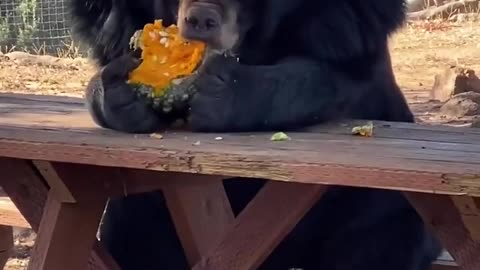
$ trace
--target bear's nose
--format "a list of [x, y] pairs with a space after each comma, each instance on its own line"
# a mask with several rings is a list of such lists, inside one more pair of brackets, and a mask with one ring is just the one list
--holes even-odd
[[198, 7], [191, 7], [188, 11], [184, 19], [185, 21], [185, 30], [183, 33], [184, 37], [188, 39], [202, 41], [208, 43], [215, 39], [216, 35], [218, 35], [221, 21], [221, 18], [218, 12], [210, 8]]

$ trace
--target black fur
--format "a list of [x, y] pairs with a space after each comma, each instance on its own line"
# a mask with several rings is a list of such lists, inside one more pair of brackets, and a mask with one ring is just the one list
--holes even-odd
[[[240, 59], [219, 56], [208, 59], [193, 82], [198, 92], [191, 101], [190, 125], [194, 130], [207, 132], [230, 131], [289, 130], [340, 118], [349, 118], [412, 122], [413, 117], [393, 75], [387, 44], [387, 37], [403, 23], [405, 9], [404, 0], [238, 0], [241, 5], [240, 19], [242, 39], [234, 51]], [[440, 251], [440, 246], [427, 230], [417, 214], [400, 192], [342, 187], [334, 187], [309, 212], [266, 261], [261, 269], [286, 269], [293, 267], [307, 269], [348, 270], [427, 270]], [[173, 0], [147, 0], [127, 1], [85, 0], [72, 0], [77, 33], [94, 49], [94, 56], [105, 69], [99, 77], [103, 86], [94, 93], [86, 91], [90, 111], [100, 126], [127, 132], [149, 132], [166, 127], [171, 120], [157, 115], [133, 94], [125, 82], [127, 71], [135, 65], [135, 58], [128, 56], [128, 39], [134, 31], [155, 18], [162, 18], [169, 23], [175, 22], [177, 3]], [[184, 269], [188, 268], [161, 193], [152, 193], [111, 200], [102, 229], [102, 239], [124, 270], [139, 269]], [[236, 179], [225, 180], [225, 187], [234, 212], [238, 214], [265, 183], [261, 180], [240, 181]]]

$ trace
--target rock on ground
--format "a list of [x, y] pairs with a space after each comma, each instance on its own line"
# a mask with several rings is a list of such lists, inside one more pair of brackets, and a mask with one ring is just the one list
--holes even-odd
[[433, 85], [431, 93], [431, 99], [438, 100], [443, 102], [448, 100], [453, 96], [458, 94], [472, 91], [480, 93], [480, 79], [476, 75], [474, 70], [462, 67], [452, 66], [443, 71], [442, 73], [435, 75], [434, 85]]
[[448, 119], [465, 117], [466, 116], [471, 116], [480, 115], [480, 93], [475, 92], [471, 91], [469, 92], [463, 93], [456, 95], [447, 101], [440, 109], [440, 114], [444, 117]]

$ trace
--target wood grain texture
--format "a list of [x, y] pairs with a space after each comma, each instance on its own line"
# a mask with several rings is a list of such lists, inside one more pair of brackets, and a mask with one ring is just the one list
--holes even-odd
[[47, 182], [51, 192], [53, 190], [56, 194], [57, 198], [60, 202], [64, 202], [75, 203], [76, 201], [68, 188], [62, 180], [57, 173], [55, 169], [50, 162], [41, 160], [33, 160], [32, 162], [34, 166], [35, 166], [37, 170]]
[[455, 260], [460, 270], [476, 270], [480, 269], [480, 242], [474, 240], [470, 232], [463, 223], [462, 217], [460, 212], [456, 205], [450, 196], [444, 195], [437, 195], [407, 192], [406, 196], [432, 230], [436, 233], [441, 242]]
[[96, 241], [95, 237], [97, 230], [104, 208], [106, 201], [106, 197], [91, 196], [89, 200], [80, 200], [76, 203], [63, 203], [57, 200], [57, 192], [50, 189], [43, 215], [38, 232], [38, 236], [29, 261], [28, 270], [64, 270], [67, 268], [70, 270], [83, 270], [87, 268], [89, 257]]
[[[4, 170], [0, 179], [0, 185], [10, 198], [35, 232], [38, 232], [39, 227], [43, 212], [44, 207], [47, 200], [48, 188], [45, 181], [41, 177], [31, 162], [23, 160], [6, 158], [0, 158], [0, 167]], [[88, 270], [119, 270], [118, 266], [109, 255], [105, 251], [102, 245], [97, 242], [92, 250], [88, 264]]]
[[263, 187], [236, 219], [232, 227], [224, 234], [220, 243], [203, 257], [200, 262], [196, 264], [193, 270], [227, 269], [232, 270], [252, 270], [257, 269], [281, 241], [320, 198], [326, 190], [326, 186], [316, 185], [270, 181]]
[[[365, 186], [446, 194], [480, 196], [480, 133], [477, 129], [440, 127], [430, 127], [412, 124], [375, 122], [374, 138], [353, 137], [349, 132], [354, 125], [364, 123], [357, 121], [331, 124], [312, 128], [316, 133], [300, 132], [289, 132], [292, 140], [283, 142], [270, 142], [271, 133], [233, 134], [196, 134], [174, 130], [163, 133], [164, 139], [151, 138], [147, 135], [123, 134], [99, 128], [94, 125], [79, 99], [23, 96], [19, 95], [0, 95], [0, 156], [31, 159], [164, 171], [264, 178], [275, 180], [309, 183]], [[223, 140], [214, 140], [219, 135]]]
[[179, 237], [182, 243], [187, 258], [191, 266], [194, 266], [200, 259], [202, 255], [204, 255], [219, 242], [226, 232], [234, 222], [234, 216], [227, 196], [225, 192], [221, 178], [217, 177], [201, 184], [196, 181], [188, 181], [191, 183], [179, 182], [173, 182], [169, 185], [163, 186], [163, 192]]
[[25, 228], [30, 228], [29, 224], [25, 219], [12, 201], [7, 197], [1, 198], [0, 199], [0, 224], [9, 226]]

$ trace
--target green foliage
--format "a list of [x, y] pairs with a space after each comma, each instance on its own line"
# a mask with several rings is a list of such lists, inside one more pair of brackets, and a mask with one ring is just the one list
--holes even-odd
[[6, 40], [9, 36], [9, 26], [8, 17], [3, 17], [5, 18], [0, 18], [0, 40]]
[[77, 57], [81, 54], [79, 46], [73, 40], [68, 28], [70, 22], [65, 10], [66, 2], [71, 0], [0, 0], [0, 51], [7, 52], [14, 50], [37, 54], [45, 54], [54, 55], [60, 57]]
[[2, 15], [0, 18], [0, 45], [8, 49], [13, 48], [25, 48], [33, 45], [33, 39], [35, 36], [38, 29], [39, 20], [37, 12], [37, 2], [43, 0], [27, 0], [13, 1], [9, 0], [5, 6], [5, 10], [2, 10]]
[[37, 29], [37, 0], [22, 0], [16, 8], [16, 14], [20, 15], [22, 23], [18, 29], [17, 45], [23, 47], [31, 45], [33, 37]]

